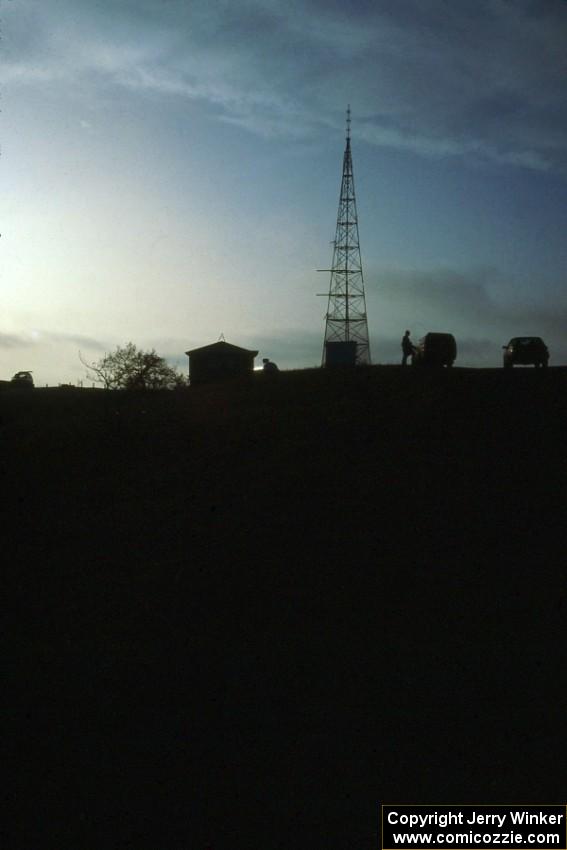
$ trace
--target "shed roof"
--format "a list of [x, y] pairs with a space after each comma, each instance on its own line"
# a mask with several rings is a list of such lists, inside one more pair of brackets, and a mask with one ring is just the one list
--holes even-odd
[[244, 352], [255, 357], [258, 355], [258, 351], [249, 350], [238, 346], [233, 345], [224, 341], [219, 341], [212, 344], [193, 349], [185, 352], [189, 357], [192, 353], [209, 351], [211, 353], [223, 351], [228, 352], [230, 350], [236, 352]]

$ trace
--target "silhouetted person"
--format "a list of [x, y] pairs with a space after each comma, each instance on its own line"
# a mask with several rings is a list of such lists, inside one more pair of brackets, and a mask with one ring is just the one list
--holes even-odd
[[411, 341], [410, 336], [410, 331], [406, 330], [402, 339], [401, 344], [403, 354], [401, 366], [407, 366], [407, 357], [412, 357], [415, 352], [415, 347]]
[[263, 358], [263, 368], [264, 372], [271, 373], [275, 373], [279, 371], [277, 364], [271, 361], [267, 358]]

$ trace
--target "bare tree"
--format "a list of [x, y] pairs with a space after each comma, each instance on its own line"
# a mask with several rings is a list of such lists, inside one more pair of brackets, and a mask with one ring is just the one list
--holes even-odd
[[165, 359], [157, 354], [154, 349], [146, 352], [138, 349], [131, 341], [123, 347], [118, 346], [115, 351], [104, 355], [101, 359], [92, 363], [87, 363], [79, 352], [79, 358], [89, 371], [87, 375], [88, 379], [103, 385], [105, 389], [147, 390], [172, 389], [187, 385], [187, 379], [173, 367], [169, 366]]

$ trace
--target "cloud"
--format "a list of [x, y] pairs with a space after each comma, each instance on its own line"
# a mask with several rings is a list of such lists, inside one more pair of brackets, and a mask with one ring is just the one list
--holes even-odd
[[40, 337], [56, 343], [64, 343], [70, 345], [75, 345], [85, 349], [103, 352], [109, 349], [108, 344], [89, 336], [79, 334], [65, 333], [41, 332]]
[[96, 361], [106, 352], [114, 349], [118, 343], [107, 339], [103, 340], [79, 333], [54, 331], [44, 328], [30, 328], [14, 333], [0, 333], [0, 348], [3, 352], [0, 376], [4, 379], [17, 371], [28, 370], [32, 371], [37, 385], [56, 385], [64, 381], [82, 381], [85, 377], [85, 367], [81, 361], [79, 354], [88, 362]]
[[21, 335], [0, 333], [0, 348], [9, 349], [14, 349], [31, 345], [33, 345], [33, 339]]
[[109, 347], [97, 339], [91, 337], [79, 334], [60, 332], [54, 332], [46, 330], [32, 329], [13, 334], [9, 334], [0, 332], [0, 347], [8, 349], [26, 348], [45, 345], [46, 343], [53, 344], [60, 344], [73, 345], [96, 351], [105, 351]]
[[411, 151], [428, 156], [462, 156], [533, 169], [567, 172], [564, 84], [566, 65], [567, 4], [546, 0], [462, 0], [457, 5], [440, 0], [397, 2], [359, 0], [348, 5], [327, 0], [290, 0], [285, 4], [271, 0], [245, 0], [241, 3], [170, 0], [92, 4], [84, 0], [45, 0], [37, 16], [38, 6], [24, 0], [4, 10], [8, 81], [30, 85], [74, 83], [84, 92], [85, 83], [198, 100], [209, 105], [218, 118], [267, 136], [316, 135], [329, 127], [343, 131], [345, 104], [352, 101], [357, 135], [372, 144]]

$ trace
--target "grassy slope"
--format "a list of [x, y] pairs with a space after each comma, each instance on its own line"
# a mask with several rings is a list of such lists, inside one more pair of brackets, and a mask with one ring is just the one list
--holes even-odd
[[10, 846], [34, 847], [47, 826], [60, 842], [83, 847], [230, 847], [374, 847], [376, 800], [428, 802], [550, 802], [564, 798], [565, 762], [565, 536], [567, 373], [563, 369], [429, 372], [378, 367], [346, 375], [307, 370], [233, 386], [195, 388], [187, 393], [132, 397], [66, 389], [2, 394], [0, 402], [5, 487], [9, 605], [15, 614], [6, 657], [15, 682], [18, 761], [14, 788], [21, 817]]

